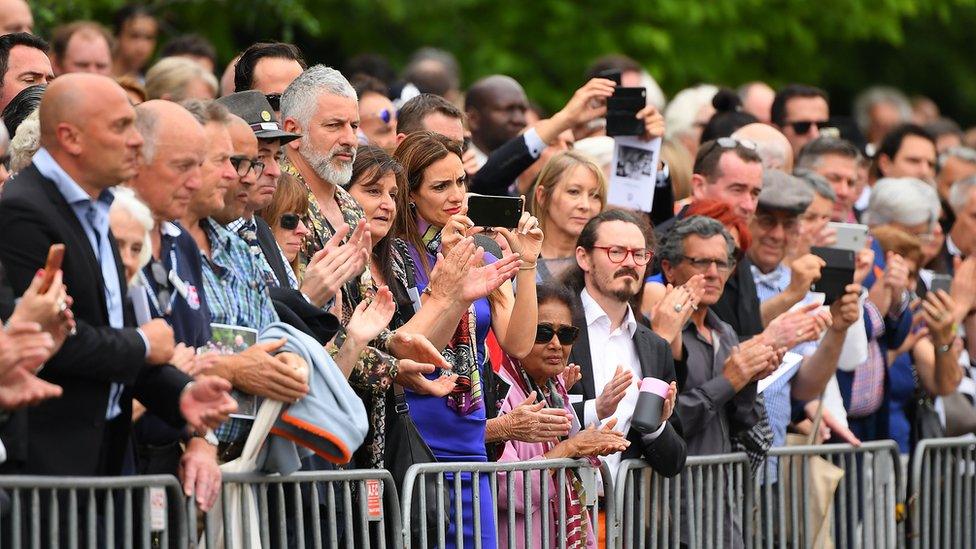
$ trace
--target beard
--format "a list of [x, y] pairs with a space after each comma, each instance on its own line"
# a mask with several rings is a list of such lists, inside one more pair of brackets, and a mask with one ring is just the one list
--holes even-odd
[[[301, 140], [300, 153], [320, 178], [329, 183], [336, 186], [345, 186], [351, 179], [356, 151], [356, 147], [347, 147], [336, 143], [328, 153], [322, 153], [312, 145], [307, 136], [303, 136]], [[334, 158], [339, 153], [351, 154], [353, 160], [347, 163]]]
[[[636, 270], [627, 267], [616, 270], [612, 277], [604, 281], [599, 278], [595, 278], [597, 288], [600, 293], [613, 297], [621, 302], [628, 302], [638, 294], [641, 288], [641, 278], [639, 274]], [[634, 277], [634, 281], [624, 281], [622, 286], [612, 287], [613, 282], [627, 273]]]

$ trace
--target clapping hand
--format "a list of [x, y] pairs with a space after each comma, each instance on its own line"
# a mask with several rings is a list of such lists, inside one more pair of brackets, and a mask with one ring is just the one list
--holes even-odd
[[229, 381], [215, 376], [203, 375], [198, 377], [184, 388], [180, 398], [180, 409], [183, 416], [192, 429], [198, 432], [204, 432], [208, 429], [214, 429], [227, 420], [230, 414], [237, 410], [237, 403], [229, 393], [232, 387]]
[[523, 402], [504, 415], [503, 437], [507, 440], [512, 440], [532, 443], [553, 441], [568, 434], [571, 426], [570, 418], [564, 409], [546, 407], [544, 402], [536, 402], [537, 394], [533, 390]]
[[606, 385], [603, 390], [597, 398], [595, 402], [597, 417], [601, 421], [611, 416], [615, 413], [619, 403], [625, 395], [627, 391], [633, 384], [634, 380], [634, 376], [631, 370], [618, 365], [616, 369], [613, 377]]
[[368, 260], [371, 247], [369, 228], [365, 220], [360, 220], [349, 239], [343, 245], [342, 241], [350, 229], [346, 223], [339, 227], [323, 248], [314, 254], [310, 259], [300, 288], [312, 304], [321, 307], [340, 292], [342, 286], [362, 273]]
[[346, 327], [347, 337], [364, 345], [376, 338], [389, 324], [392, 319], [396, 309], [391, 292], [387, 286], [381, 286], [371, 300], [364, 300], [359, 303], [352, 315]]
[[581, 367], [578, 365], [570, 363], [560, 375], [563, 386], [567, 391], [578, 383], [582, 376], [581, 371]]
[[652, 329], [666, 341], [670, 343], [677, 338], [697, 307], [703, 291], [704, 279], [703, 274], [695, 274], [684, 284], [675, 288], [669, 283], [666, 287], [664, 296], [655, 306], [652, 312], [651, 319]]

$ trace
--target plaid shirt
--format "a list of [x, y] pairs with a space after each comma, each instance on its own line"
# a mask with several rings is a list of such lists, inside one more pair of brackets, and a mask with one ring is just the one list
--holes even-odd
[[[211, 258], [202, 253], [203, 277], [212, 322], [256, 329], [260, 330], [278, 320], [259, 266], [246, 243], [239, 237], [212, 219], [208, 218], [200, 222], [211, 244]], [[221, 443], [241, 440], [249, 432], [252, 420], [240, 418], [232, 418], [217, 429], [216, 434]], [[235, 397], [241, 392], [234, 390]]]
[[257, 235], [257, 225], [254, 219], [246, 219], [242, 217], [227, 224], [226, 227], [229, 231], [238, 235], [247, 243], [252, 254], [262, 273], [263, 278], [268, 287], [278, 287], [279, 283], [275, 274], [259, 243]]

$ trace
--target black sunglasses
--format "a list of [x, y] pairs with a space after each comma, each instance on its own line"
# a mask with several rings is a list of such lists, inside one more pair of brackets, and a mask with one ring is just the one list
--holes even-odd
[[279, 222], [280, 228], [287, 230], [295, 230], [298, 226], [300, 219], [298, 214], [292, 213], [285, 213], [280, 216]]
[[267, 94], [265, 96], [273, 111], [280, 111], [280, 102], [282, 94], [280, 93], [273, 93]]
[[557, 329], [551, 324], [547, 323], [540, 323], [537, 327], [536, 339], [535, 340], [537, 344], [547, 343], [551, 341], [554, 335], [558, 338], [559, 343], [563, 345], [568, 345], [573, 343], [579, 335], [579, 328], [574, 326], [562, 326]]
[[795, 134], [800, 135], [804, 135], [808, 133], [813, 125], [819, 129], [824, 127], [830, 122], [827, 120], [822, 120], [820, 121], [800, 121], [787, 123], [792, 127]]

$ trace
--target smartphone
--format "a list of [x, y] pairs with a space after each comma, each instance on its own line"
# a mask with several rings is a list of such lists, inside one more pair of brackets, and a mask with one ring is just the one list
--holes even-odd
[[855, 252], [849, 249], [820, 247], [812, 247], [810, 252], [825, 260], [826, 265], [821, 271], [821, 277], [812, 287], [813, 292], [823, 293], [825, 297], [824, 304], [829, 305], [844, 295], [846, 287], [853, 283], [855, 268]]
[[942, 290], [949, 294], [951, 290], [952, 278], [950, 275], [942, 274], [933, 274], [929, 290], [930, 291], [934, 292], [938, 290]]
[[65, 244], [59, 243], [50, 246], [44, 269], [44, 277], [41, 288], [39, 293], [46, 293], [51, 286], [55, 275], [61, 268], [65, 251]]
[[636, 118], [637, 113], [647, 105], [646, 89], [642, 87], [622, 87], [618, 86], [611, 97], [607, 98], [606, 131], [606, 136], [638, 136], [644, 133], [644, 122]]
[[475, 226], [490, 228], [495, 227], [512, 229], [517, 227], [523, 211], [524, 205], [522, 198], [518, 197], [496, 196], [490, 196], [471, 194], [468, 197], [468, 205], [467, 216], [471, 219]]
[[850, 250], [856, 253], [866, 247], [868, 243], [868, 226], [859, 224], [855, 224], [835, 222], [829, 222], [828, 226], [834, 228], [836, 232], [836, 244], [832, 247], [843, 249]]

